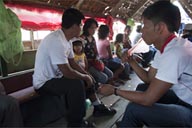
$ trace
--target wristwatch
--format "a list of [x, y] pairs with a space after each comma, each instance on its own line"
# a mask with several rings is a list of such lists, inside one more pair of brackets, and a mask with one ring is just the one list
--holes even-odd
[[114, 95], [118, 96], [117, 91], [118, 88], [114, 88]]

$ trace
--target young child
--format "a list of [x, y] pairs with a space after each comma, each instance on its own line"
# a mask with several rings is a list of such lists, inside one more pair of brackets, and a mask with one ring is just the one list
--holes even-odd
[[[116, 110], [111, 108], [105, 107], [107, 106], [103, 104], [98, 97], [96, 93], [97, 88], [101, 85], [100, 84], [96, 83], [93, 83], [95, 84], [91, 87], [86, 87], [86, 97], [90, 99], [92, 103], [92, 104], [94, 107], [93, 116], [98, 117], [103, 116], [107, 116], [114, 115], [116, 112]], [[86, 56], [84, 52], [83, 41], [81, 40], [77, 40], [72, 42], [73, 46], [74, 54], [74, 60], [83, 68], [87, 71], [88, 71], [88, 62]], [[102, 85], [106, 85], [104, 84], [103, 84]]]
[[73, 42], [73, 47], [74, 55], [74, 59], [81, 67], [87, 71], [88, 69], [88, 64], [86, 56], [84, 52], [83, 46], [83, 42], [81, 40], [77, 40]]
[[123, 35], [124, 34], [120, 33], [116, 35], [116, 38], [114, 43], [115, 47], [114, 51], [116, 55], [116, 57], [114, 59], [119, 62], [120, 62], [122, 61], [118, 59], [121, 59], [123, 47]]

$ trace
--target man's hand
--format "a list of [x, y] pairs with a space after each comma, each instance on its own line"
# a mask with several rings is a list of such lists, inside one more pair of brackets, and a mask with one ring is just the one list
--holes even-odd
[[86, 82], [88, 88], [92, 86], [93, 84], [93, 80], [91, 76], [87, 74], [86, 73], [83, 80]]
[[129, 50], [125, 50], [122, 54], [122, 58], [121, 56], [122, 62], [126, 62], [130, 63], [134, 61], [135, 61], [133, 57], [133, 55]]
[[108, 84], [103, 84], [105, 85], [100, 85], [100, 87], [98, 89], [99, 93], [106, 96], [112, 95], [114, 92], [114, 87], [112, 85]]

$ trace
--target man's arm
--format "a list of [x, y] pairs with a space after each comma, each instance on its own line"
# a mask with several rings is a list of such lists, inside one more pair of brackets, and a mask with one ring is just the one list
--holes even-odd
[[[118, 89], [116, 90], [116, 94], [126, 99], [131, 101], [132, 102], [143, 105], [147, 106], [151, 106], [152, 105], [162, 97], [168, 90], [172, 85], [173, 84], [169, 83], [159, 80], [155, 78], [151, 81], [151, 83], [148, 89], [144, 92], [130, 91], [126, 90], [122, 90]], [[100, 93], [105, 95], [109, 95], [114, 94], [115, 88], [113, 86], [109, 85], [104, 85], [99, 88]]]
[[73, 58], [69, 58], [71, 59], [68, 59], [70, 66], [74, 69], [84, 74], [87, 74], [87, 72], [80, 66], [75, 62]]
[[64, 77], [72, 79], [83, 79], [84, 80], [86, 76], [86, 74], [84, 74], [78, 71], [73, 69], [70, 65], [71, 64], [59, 64], [58, 66], [61, 72], [63, 73]]
[[132, 68], [140, 79], [144, 82], [148, 84], [150, 83], [153, 78], [154, 78], [157, 71], [158, 70], [150, 66], [149, 70], [147, 71], [140, 66], [139, 65], [135, 60], [132, 60], [134, 61], [129, 63]]
[[158, 70], [150, 66], [149, 70], [147, 71], [142, 68], [133, 57], [130, 52], [131, 51], [124, 51], [124, 53], [122, 55], [122, 59], [124, 62], [128, 62], [132, 68], [138, 76], [142, 81], [149, 84], [154, 77], [155, 77], [157, 71]]
[[64, 76], [64, 77], [72, 79], [80, 79], [86, 81], [87, 85], [88, 86], [92, 86], [93, 82], [94, 79], [81, 67], [73, 60], [75, 59], [69, 59], [69, 64], [66, 64], [58, 65], [59, 68], [62, 72]]

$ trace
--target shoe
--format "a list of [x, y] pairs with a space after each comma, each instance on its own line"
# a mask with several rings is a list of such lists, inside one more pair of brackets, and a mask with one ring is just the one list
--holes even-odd
[[115, 109], [111, 109], [107, 107], [102, 103], [102, 104], [95, 106], [94, 107], [93, 116], [95, 117], [106, 116], [110, 116], [115, 114], [116, 112], [116, 110]]
[[96, 128], [96, 127], [95, 123], [87, 121], [88, 120], [84, 120], [81, 126], [83, 128]]

